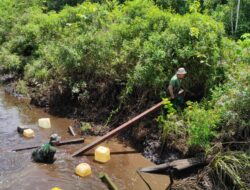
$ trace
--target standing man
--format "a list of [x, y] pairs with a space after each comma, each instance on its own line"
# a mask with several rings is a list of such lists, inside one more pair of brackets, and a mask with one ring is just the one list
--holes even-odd
[[185, 69], [181, 67], [181, 68], [178, 69], [176, 73], [171, 79], [169, 83], [168, 89], [171, 99], [171, 101], [176, 109], [178, 107], [183, 108], [184, 106], [184, 100], [183, 95], [184, 91], [185, 90], [181, 89], [181, 83], [182, 81], [185, 77], [187, 73]]

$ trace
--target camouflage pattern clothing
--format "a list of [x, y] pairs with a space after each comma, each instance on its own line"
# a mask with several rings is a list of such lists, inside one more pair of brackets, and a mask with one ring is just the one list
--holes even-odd
[[56, 152], [56, 148], [49, 143], [45, 143], [47, 144], [44, 144], [39, 148], [33, 151], [32, 154], [32, 159], [36, 162], [49, 163], [53, 163], [54, 161], [54, 156]]

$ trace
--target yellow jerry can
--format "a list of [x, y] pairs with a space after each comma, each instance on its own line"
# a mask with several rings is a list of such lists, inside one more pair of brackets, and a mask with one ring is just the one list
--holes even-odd
[[38, 123], [39, 127], [46, 128], [51, 128], [50, 118], [40, 118], [39, 120], [38, 118]]
[[75, 173], [80, 176], [83, 177], [90, 175], [92, 173], [90, 165], [86, 163], [82, 163], [78, 165], [77, 166], [75, 169]]
[[108, 147], [100, 146], [99, 147], [95, 149], [95, 160], [99, 162], [104, 163], [110, 160], [111, 156], [110, 158], [110, 149]]
[[31, 129], [26, 129], [23, 131], [23, 135], [28, 138], [31, 138], [35, 136], [34, 131]]
[[54, 187], [50, 190], [62, 190], [62, 189], [58, 187]]

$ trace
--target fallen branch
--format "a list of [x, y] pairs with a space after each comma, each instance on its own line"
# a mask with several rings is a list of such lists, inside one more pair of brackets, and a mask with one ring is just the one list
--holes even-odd
[[107, 173], [105, 173], [101, 172], [100, 174], [99, 172], [99, 177], [106, 185], [107, 183], [108, 188], [111, 190], [118, 190], [117, 186], [114, 184], [110, 178]]
[[68, 129], [71, 134], [71, 135], [76, 136], [76, 133], [74, 131], [72, 126], [69, 126]]
[[34, 146], [26, 147], [14, 149], [11, 151], [17, 151], [15, 152], [19, 151], [32, 149], [40, 147], [42, 145], [36, 145]]
[[[77, 138], [79, 139], [74, 139], [62, 141], [60, 141], [58, 145], [55, 146], [58, 146], [70, 144], [82, 143], [84, 142], [84, 138]], [[40, 147], [42, 145], [36, 145], [32, 146], [26, 147], [14, 149], [11, 151], [17, 151], [15, 152], [19, 151], [32, 149]]]
[[145, 179], [142, 175], [140, 171], [140, 170], [137, 169], [136, 171], [137, 173], [147, 186], [149, 190], [153, 190], [152, 189], [150, 185]]
[[231, 141], [229, 142], [223, 142], [220, 144], [250, 144], [250, 141]]
[[189, 168], [199, 165], [206, 164], [206, 160], [203, 158], [190, 158], [188, 159], [183, 159], [177, 160], [170, 162], [154, 166], [142, 168], [139, 170], [142, 172], [149, 172], [147, 173], [154, 172], [158, 172], [166, 170], [172, 170], [174, 169], [180, 171]]

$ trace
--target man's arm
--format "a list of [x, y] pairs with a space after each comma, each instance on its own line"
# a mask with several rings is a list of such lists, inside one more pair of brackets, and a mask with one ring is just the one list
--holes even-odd
[[174, 99], [175, 98], [173, 90], [173, 86], [171, 84], [170, 86], [169, 84], [168, 89], [171, 99]]

